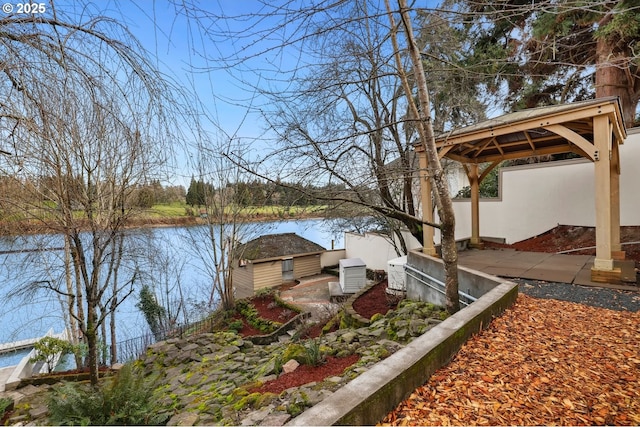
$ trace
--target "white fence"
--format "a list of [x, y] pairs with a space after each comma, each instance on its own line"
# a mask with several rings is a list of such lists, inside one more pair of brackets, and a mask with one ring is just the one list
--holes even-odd
[[326, 251], [321, 254], [321, 268], [338, 265], [340, 260], [346, 258], [345, 253], [345, 249], [338, 249], [336, 250]]
[[[376, 233], [369, 233], [361, 234], [345, 232], [345, 242], [346, 258], [359, 258], [363, 260], [368, 268], [374, 270], [382, 270], [387, 271], [388, 268], [387, 261], [399, 257], [390, 241], [385, 237]], [[421, 247], [420, 243], [407, 231], [403, 233], [404, 238], [407, 243], [409, 250]]]

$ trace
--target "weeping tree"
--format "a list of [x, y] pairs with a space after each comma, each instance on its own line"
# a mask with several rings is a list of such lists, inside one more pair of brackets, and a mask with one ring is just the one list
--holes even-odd
[[48, 273], [51, 280], [35, 282], [22, 290], [26, 293], [37, 291], [36, 286], [64, 297], [74, 335], [88, 346], [87, 363], [90, 369], [92, 385], [98, 382], [100, 328], [126, 297], [132, 293], [139, 277], [136, 259], [140, 254], [124, 234], [124, 227], [136, 213], [133, 195], [139, 185], [163, 176], [175, 137], [176, 95], [146, 57], [142, 48], [125, 28], [112, 20], [92, 13], [92, 5], [77, 5], [82, 11], [58, 8], [51, 3], [46, 14], [29, 16], [9, 15], [1, 19], [0, 47], [2, 60], [0, 87], [0, 131], [2, 135], [0, 163], [0, 175], [11, 178], [15, 191], [0, 194], [0, 207], [5, 214], [10, 213], [16, 231], [44, 230], [61, 234], [64, 244], [60, 265]]

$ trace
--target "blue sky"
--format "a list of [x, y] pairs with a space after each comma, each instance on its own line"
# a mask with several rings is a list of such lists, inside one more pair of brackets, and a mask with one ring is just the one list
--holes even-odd
[[[251, 49], [263, 49], [271, 43], [268, 39], [254, 40], [244, 37], [244, 32], [227, 39], [218, 38], [218, 43], [212, 42], [210, 37], [202, 32], [207, 25], [219, 28], [227, 25], [232, 33], [240, 30], [233, 26], [247, 26], [246, 22], [209, 22], [205, 19], [200, 21], [200, 25], [180, 14], [176, 14], [175, 4], [166, 0], [97, 0], [87, 5], [92, 14], [107, 15], [123, 24], [138, 40], [156, 62], [156, 66], [198, 96], [211, 115], [212, 121], [204, 126], [211, 132], [223, 131], [217, 134], [222, 138], [239, 138], [245, 141], [258, 140], [255, 148], [260, 149], [260, 140], [264, 133], [265, 124], [257, 113], [248, 113], [247, 104], [259, 104], [261, 100], [251, 100], [254, 95], [238, 84], [239, 77], [256, 83], [256, 75], [247, 71], [247, 67], [273, 69], [273, 64], [267, 65], [264, 58], [255, 58], [248, 63], [229, 71], [216, 68], [220, 65], [202, 57], [203, 52], [211, 57], [228, 56], [249, 45]], [[261, 7], [259, 2], [251, 0], [207, 0], [200, 2], [200, 7], [230, 16], [259, 12]], [[55, 0], [58, 8], [72, 8], [77, 15], [83, 13], [83, 9], [72, 0]], [[416, 1], [415, 7], [432, 7], [438, 2], [434, 0]], [[295, 54], [284, 52], [279, 59], [286, 64]], [[268, 27], [277, 21], [265, 19], [257, 24], [263, 28]], [[185, 171], [181, 180], [188, 182], [192, 171]]]
[[[190, 22], [183, 16], [176, 16], [174, 4], [165, 0], [109, 0], [99, 5], [110, 15], [124, 23], [150, 53], [158, 58], [160, 68], [171, 73], [184, 84], [191, 86], [200, 96], [228, 135], [233, 136], [244, 121], [239, 137], [259, 137], [261, 124], [256, 123], [257, 117], [251, 116], [245, 119], [247, 109], [233, 104], [248, 104], [251, 94], [239, 88], [236, 80], [223, 70], [215, 70], [216, 64], [206, 62], [201, 56], [202, 51], [213, 57], [233, 54], [235, 50], [247, 45], [251, 40], [231, 40], [213, 45], [210, 40], [202, 37], [202, 31], [194, 22]], [[219, 13], [222, 11], [229, 16], [258, 12], [261, 7], [260, 3], [252, 0], [207, 0], [200, 2], [200, 6]], [[433, 7], [439, 2], [435, 0], [419, 0], [413, 6], [418, 7]], [[191, 72], [194, 67], [198, 69], [207, 69], [207, 72]], [[228, 20], [224, 25], [242, 25]], [[265, 46], [265, 40], [259, 40], [255, 45]], [[238, 68], [233, 71], [236, 78], [242, 71]], [[266, 26], [272, 23], [265, 19], [260, 25]], [[244, 78], [253, 79], [256, 77], [243, 73]], [[239, 29], [230, 27], [231, 33]], [[255, 59], [251, 65], [258, 64]]]

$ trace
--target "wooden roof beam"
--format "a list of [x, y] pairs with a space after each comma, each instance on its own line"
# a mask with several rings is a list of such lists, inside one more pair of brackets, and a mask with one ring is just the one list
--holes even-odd
[[502, 144], [497, 143], [497, 141], [494, 137], [493, 142], [495, 146], [502, 155], [504, 155], [504, 150], [502, 148]]
[[479, 183], [481, 183], [492, 170], [499, 165], [502, 161], [503, 160], [495, 160], [495, 161], [485, 168], [479, 177]]
[[544, 129], [548, 130], [564, 138], [580, 148], [587, 156], [591, 161], [598, 161], [598, 152], [593, 144], [577, 133], [569, 129], [564, 126], [557, 124], [559, 125], [555, 125], [545, 126]]
[[536, 148], [534, 142], [533, 142], [531, 137], [528, 131], [525, 131], [523, 132], [533, 152], [534, 151], [535, 153]]
[[556, 154], [570, 152], [577, 152], [572, 144], [566, 143], [565, 144], [552, 146], [553, 147], [539, 148], [534, 152], [531, 150], [524, 150], [503, 154], [505, 155], [497, 154], [489, 155], [471, 159], [464, 157], [450, 154], [446, 157], [465, 163], [476, 163], [493, 162], [497, 160], [507, 160], [551, 154]]
[[438, 150], [438, 155], [439, 159], [441, 159], [446, 156], [449, 151], [455, 147], [453, 146], [447, 146]]
[[489, 145], [493, 143], [495, 145], [497, 142], [495, 137], [493, 137], [487, 140], [476, 152], [473, 157], [478, 157]]
[[[520, 132], [536, 128], [569, 122], [574, 122], [592, 118], [594, 116], [606, 114], [615, 117], [616, 113], [616, 107], [611, 103], [602, 105], [594, 105], [584, 109], [567, 111], [553, 114], [548, 116], [529, 118], [513, 123], [507, 123], [495, 125], [489, 128], [479, 130], [459, 135], [455, 135], [447, 136], [435, 142], [441, 145], [456, 145], [471, 141], [482, 139], [489, 137]], [[617, 126], [614, 129], [616, 136], [623, 140], [627, 132]], [[611, 119], [614, 123], [618, 122], [612, 118]]]

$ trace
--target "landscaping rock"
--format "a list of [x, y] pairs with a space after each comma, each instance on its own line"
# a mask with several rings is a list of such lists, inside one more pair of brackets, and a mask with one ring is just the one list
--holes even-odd
[[351, 332], [351, 331], [342, 335], [341, 338], [343, 342], [349, 344], [353, 342], [353, 341], [357, 339], [358, 335], [356, 332]]
[[[326, 334], [316, 339], [322, 354], [340, 357], [357, 354], [361, 357], [358, 363], [345, 371], [342, 375], [328, 378], [323, 381], [289, 389], [279, 394], [251, 394], [251, 387], [276, 378], [276, 367], [284, 361], [283, 372], [289, 372], [307, 355], [303, 343], [294, 341], [287, 344], [273, 343], [266, 345], [253, 344], [232, 332], [209, 333], [183, 339], [172, 339], [151, 345], [137, 363], [143, 366], [146, 373], [160, 375], [155, 384], [154, 399], [168, 411], [177, 412], [169, 421], [168, 425], [282, 425], [301, 412], [318, 403], [377, 362], [401, 349], [404, 343], [411, 340], [413, 334], [440, 322], [440, 319], [422, 319], [426, 303], [403, 304], [401, 313], [392, 311], [366, 327], [355, 329], [343, 329]], [[33, 393], [39, 388], [31, 386], [20, 389], [21, 393]], [[43, 412], [37, 411], [37, 418], [44, 418]], [[429, 309], [437, 317], [440, 311]]]
[[180, 413], [175, 415], [171, 418], [167, 424], [169, 426], [192, 426], [197, 423], [199, 418], [198, 414], [194, 413]]
[[29, 410], [29, 414], [32, 419], [36, 419], [41, 418], [47, 415], [49, 411], [46, 405], [38, 405]]
[[294, 359], [291, 359], [282, 366], [283, 372], [284, 373], [289, 373], [295, 371], [300, 365], [300, 363]]
[[286, 424], [291, 418], [290, 414], [284, 413], [275, 413], [265, 417], [259, 425], [266, 426], [282, 426]]

